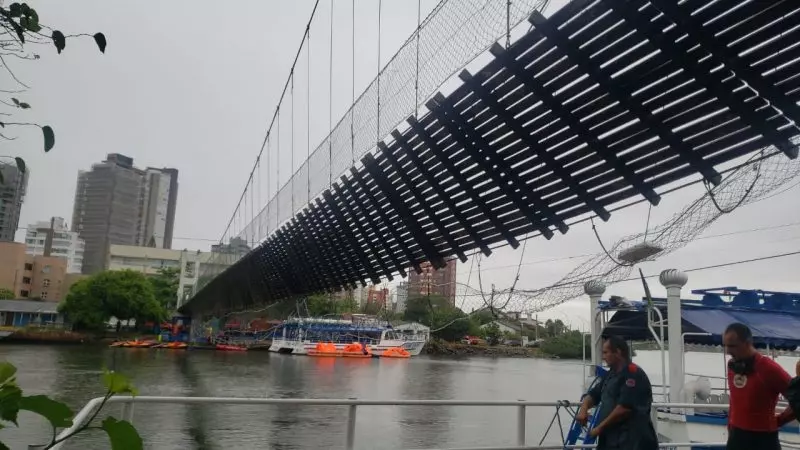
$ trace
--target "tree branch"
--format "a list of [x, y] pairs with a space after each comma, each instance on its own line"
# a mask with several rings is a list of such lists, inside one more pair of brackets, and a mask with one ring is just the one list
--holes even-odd
[[1, 54], [0, 56], [0, 61], [4, 67], [9, 73], [15, 81], [26, 88], [30, 88], [31, 87], [27, 85], [18, 79], [14, 73], [10, 68], [3, 58]]

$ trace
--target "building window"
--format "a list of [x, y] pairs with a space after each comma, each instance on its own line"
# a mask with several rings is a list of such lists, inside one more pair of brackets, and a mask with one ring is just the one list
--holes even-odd
[[31, 278], [29, 277], [23, 277], [22, 282], [27, 285], [31, 284]]
[[186, 262], [185, 267], [185, 277], [189, 278], [193, 278], [195, 274], [195, 263], [193, 262]]
[[50, 286], [50, 280], [48, 279], [44, 279], [41, 286], [45, 288]]
[[33, 264], [27, 263], [24, 266], [24, 270], [28, 271], [32, 271], [33, 269]]
[[41, 271], [41, 272], [46, 274], [50, 273], [51, 267], [50, 265], [44, 265]]
[[40, 298], [44, 300], [47, 299], [47, 291], [42, 291], [41, 294]]
[[20, 293], [21, 297], [26, 298], [28, 298], [29, 294], [29, 291], [25, 290], [21, 290]]

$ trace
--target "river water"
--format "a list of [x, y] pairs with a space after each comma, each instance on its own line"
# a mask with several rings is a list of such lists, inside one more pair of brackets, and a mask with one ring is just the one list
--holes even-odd
[[[18, 366], [18, 380], [26, 394], [48, 394], [78, 410], [91, 398], [104, 394], [99, 375], [104, 365], [130, 377], [141, 395], [300, 398], [518, 400], [553, 401], [579, 398], [584, 373], [580, 362], [536, 359], [488, 358], [474, 357], [467, 359], [416, 357], [407, 360], [318, 358], [251, 352], [181, 351], [80, 346], [0, 345], [0, 358]], [[348, 408], [336, 406], [300, 406], [142, 405], [135, 406], [134, 422], [149, 449], [285, 449], [342, 448]], [[397, 407], [359, 406], [356, 429], [356, 447], [360, 449], [385, 450], [422, 448], [515, 445], [516, 408], [430, 407]], [[35, 416], [21, 415], [21, 429], [9, 428], [0, 431], [0, 439], [15, 449], [50, 440], [46, 425]], [[538, 443], [555, 412], [555, 408], [527, 408], [528, 445]], [[721, 376], [723, 360], [720, 354], [687, 353], [687, 371]], [[89, 450], [110, 448], [102, 432], [91, 432], [64, 448]], [[661, 384], [659, 353], [640, 351], [636, 361], [649, 372], [653, 384]], [[795, 364], [792, 358], [779, 358], [787, 370]], [[108, 412], [119, 417], [121, 407], [112, 404]], [[558, 440], [558, 425], [545, 442]], [[570, 423], [566, 414], [562, 414], [565, 429]]]

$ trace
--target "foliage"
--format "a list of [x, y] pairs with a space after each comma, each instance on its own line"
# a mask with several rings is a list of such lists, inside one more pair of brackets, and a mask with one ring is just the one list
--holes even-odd
[[583, 334], [579, 331], [569, 331], [557, 336], [548, 338], [543, 341], [540, 348], [545, 353], [549, 355], [567, 359], [579, 359], [583, 357], [584, 350], [582, 346], [586, 347], [586, 354], [590, 353], [588, 342], [585, 342]]
[[[28, 86], [18, 79], [6, 61], [12, 57], [23, 60], [38, 60], [40, 55], [28, 51], [28, 44], [52, 44], [59, 55], [65, 49], [67, 38], [74, 38], [88, 36], [93, 38], [100, 51], [104, 54], [107, 43], [105, 36], [101, 33], [97, 33], [91, 36], [86, 34], [67, 36], [61, 31], [52, 29], [41, 24], [37, 11], [25, 3], [14, 2], [6, 7], [0, 6], [0, 66], [6, 70], [16, 85], [9, 89], [4, 89], [0, 92], [20, 94], [25, 93]], [[34, 126], [40, 128], [42, 135], [44, 152], [48, 152], [55, 146], [55, 136], [52, 127], [33, 123], [17, 122], [10, 122], [4, 119], [0, 124], [0, 128], [5, 129], [10, 126]], [[0, 101], [8, 107], [18, 110], [27, 110], [32, 108], [30, 104], [15, 97], [11, 97]], [[26, 166], [24, 161], [21, 157], [4, 155], [0, 159], [13, 159], [20, 172], [25, 174]], [[7, 140], [13, 140], [17, 138], [0, 133], [0, 138]], [[4, 183], [1, 171], [0, 173], [0, 184]], [[7, 112], [2, 112], [3, 116], [12, 116]], [[45, 30], [50, 31], [50, 35], [45, 34]]]
[[[52, 436], [44, 448], [49, 449], [62, 442], [73, 438], [77, 435], [91, 429], [101, 429], [106, 432], [111, 443], [111, 450], [138, 450], [143, 448], [142, 440], [135, 428], [129, 422], [109, 417], [105, 419], [100, 427], [93, 425], [94, 420], [110, 398], [115, 395], [124, 394], [137, 395], [136, 391], [127, 379], [122, 375], [109, 371], [104, 371], [103, 380], [106, 389], [106, 393], [102, 401], [91, 417], [87, 421], [64, 436], [58, 438], [58, 429], [67, 429], [73, 426], [74, 413], [68, 406], [44, 395], [25, 396], [16, 382], [16, 367], [7, 362], [0, 362], [0, 420], [18, 426], [18, 411], [28, 411], [36, 414], [47, 420], [52, 428]], [[0, 442], [0, 450], [10, 448]], [[5, 425], [0, 424], [0, 428]]]
[[503, 337], [503, 334], [498, 324], [494, 322], [487, 325], [484, 329], [484, 334], [488, 344], [491, 345], [497, 345]]
[[158, 272], [158, 274], [147, 278], [153, 288], [155, 297], [159, 304], [163, 307], [165, 311], [173, 311], [176, 307], [178, 291], [180, 283], [180, 270], [175, 268], [161, 268]]
[[309, 316], [316, 317], [346, 313], [358, 312], [358, 306], [354, 299], [350, 298], [340, 300], [327, 295], [313, 295], [306, 298], [305, 305], [307, 310], [302, 312], [307, 313]]
[[15, 299], [15, 297], [14, 292], [8, 289], [4, 288], [0, 288], [0, 300], [11, 300]]
[[63, 313], [73, 325], [81, 329], [99, 330], [104, 328], [109, 319], [114, 317], [121, 321], [135, 319], [138, 325], [148, 321], [160, 321], [166, 318], [166, 311], [156, 298], [152, 285], [143, 274], [125, 269], [124, 271], [105, 271], [79, 281], [72, 286], [64, 302], [59, 305], [59, 312]]
[[406, 304], [406, 309], [403, 315], [404, 320], [410, 322], [418, 322], [430, 326], [434, 337], [447, 341], [457, 341], [468, 335], [480, 335], [480, 323], [476, 316], [467, 314], [452, 305], [443, 297], [435, 295], [428, 296], [414, 296], [409, 298]]
[[545, 323], [545, 331], [547, 336], [554, 337], [564, 333], [568, 328], [559, 318], [554, 321], [549, 319]]

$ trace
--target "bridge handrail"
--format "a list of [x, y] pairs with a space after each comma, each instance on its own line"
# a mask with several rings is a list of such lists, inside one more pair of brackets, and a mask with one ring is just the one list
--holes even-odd
[[[122, 419], [133, 423], [134, 404], [216, 404], [239, 405], [308, 405], [349, 406], [345, 447], [348, 450], [354, 449], [355, 437], [356, 411], [359, 406], [451, 406], [474, 407], [514, 407], [518, 408], [517, 421], [517, 446], [458, 448], [448, 450], [477, 450], [528, 449], [532, 450], [563, 449], [587, 449], [596, 448], [595, 444], [587, 445], [580, 444], [569, 446], [556, 444], [536, 446], [526, 446], [526, 407], [551, 407], [576, 406], [581, 403], [568, 401], [550, 402], [519, 400], [424, 400], [420, 399], [402, 400], [377, 400], [352, 398], [342, 399], [296, 398], [201, 397], [167, 396], [116, 396], [108, 399], [105, 404], [122, 404]], [[96, 397], [87, 402], [74, 418], [72, 427], [64, 430], [57, 436], [59, 440], [84, 425], [103, 401], [103, 397]], [[688, 403], [654, 403], [653, 408], [697, 408], [698, 404]], [[660, 443], [660, 448], [689, 447], [697, 443], [670, 443]], [[727, 410], [728, 404], [707, 404], [702, 407], [708, 409]], [[704, 443], [704, 446], [724, 448], [726, 443]], [[60, 449], [62, 444], [57, 444], [53, 449]]]

